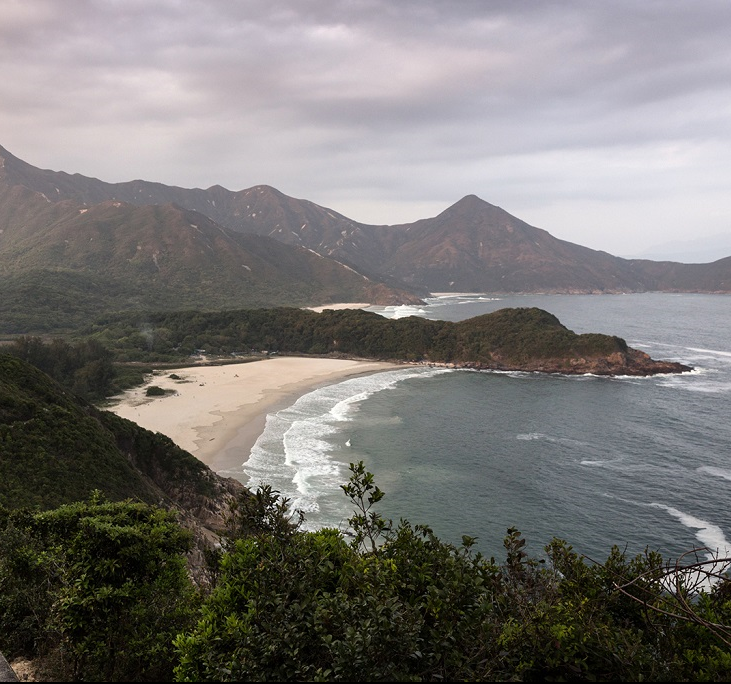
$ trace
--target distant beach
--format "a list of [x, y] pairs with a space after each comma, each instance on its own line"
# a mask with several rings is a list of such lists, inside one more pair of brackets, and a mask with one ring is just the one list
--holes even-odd
[[[241, 453], [249, 453], [264, 428], [267, 414], [290, 405], [299, 397], [315, 388], [361, 374], [393, 369], [397, 365], [392, 363], [339, 359], [284, 356], [275, 356], [261, 360], [227, 365], [189, 366], [157, 372], [143, 385], [114, 398], [115, 403], [106, 408], [112, 412], [154, 432], [159, 432], [169, 437], [179, 446], [192, 454], [216, 472], [234, 469], [242, 465]], [[170, 391], [163, 396], [149, 396], [145, 393], [151, 385]], [[225, 449], [231, 441], [236, 441], [236, 449]]]
[[360, 309], [367, 308], [372, 306], [372, 304], [366, 303], [335, 303], [312, 307], [305, 307], [308, 309], [317, 312], [321, 312], [327, 309], [333, 310], [352, 309]]

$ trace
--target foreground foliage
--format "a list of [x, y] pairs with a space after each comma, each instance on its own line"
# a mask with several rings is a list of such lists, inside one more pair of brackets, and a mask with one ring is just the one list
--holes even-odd
[[350, 536], [333, 529], [303, 532], [301, 517], [268, 486], [235, 502], [220, 549], [211, 553], [213, 587], [195, 590], [182, 573], [179, 558], [186, 541], [167, 514], [150, 507], [128, 503], [110, 504], [95, 500], [42, 514], [4, 512], [0, 518], [0, 651], [29, 655], [54, 645], [70, 679], [211, 681], [728, 681], [731, 676], [731, 585], [722, 567], [713, 566], [715, 584], [706, 591], [697, 583], [708, 569], [706, 561], [683, 568], [667, 564], [653, 551], [630, 559], [615, 546], [604, 564], [589, 563], [562, 540], [551, 541], [542, 560], [527, 557], [519, 530], [507, 530], [504, 563], [482, 557], [468, 536], [457, 546], [439, 540], [427, 526], [384, 520], [374, 508], [384, 495], [361, 463], [351, 465], [351, 479], [343, 488], [354, 504]]
[[[357, 509], [350, 522], [355, 536], [350, 543], [335, 529], [306, 534], [291, 527], [279, 534], [267, 533], [236, 539], [223, 559], [218, 586], [207, 599], [195, 630], [176, 639], [181, 659], [175, 675], [179, 681], [535, 681], [686, 680], [700, 678], [721, 681], [731, 674], [728, 645], [706, 628], [678, 617], [674, 597], [663, 589], [666, 570], [659, 554], [651, 553], [630, 560], [615, 547], [605, 565], [589, 565], [562, 540], [554, 540], [546, 549], [546, 562], [527, 558], [520, 532], [511, 528], [505, 541], [506, 562], [501, 565], [472, 551], [475, 540], [465, 537], [459, 547], [440, 541], [429, 528], [402, 521], [395, 527], [372, 510], [383, 495], [361, 464], [351, 465], [352, 478], [344, 488]], [[731, 606], [720, 589], [699, 601], [698, 610], [729, 623]]]
[[172, 638], [192, 621], [198, 597], [187, 575], [183, 553], [190, 549], [190, 535], [179, 527], [172, 514], [145, 504], [129, 502], [106, 502], [97, 492], [87, 502], [62, 506], [53, 511], [34, 513], [24, 510], [0, 510], [0, 617], [3, 651], [8, 655], [21, 654], [38, 657], [51, 680], [88, 681], [165, 681], [171, 678], [173, 662]]

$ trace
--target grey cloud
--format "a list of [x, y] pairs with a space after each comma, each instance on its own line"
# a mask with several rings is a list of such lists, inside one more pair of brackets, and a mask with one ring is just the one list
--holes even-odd
[[[377, 207], [402, 207], [392, 222], [423, 217], [424, 212], [473, 192], [518, 214], [562, 201], [561, 211], [547, 212], [547, 228], [560, 237], [586, 224], [585, 209], [597, 202], [631, 230], [633, 209], [647, 215], [646, 198], [659, 200], [682, 182], [693, 191], [687, 215], [704, 203], [709, 206], [709, 233], [727, 229], [728, 201], [722, 206], [715, 187], [731, 180], [717, 157], [728, 151], [731, 119], [731, 4], [718, 0], [549, 1], [538, 3], [471, 0], [296, 0], [272, 1], [184, 0], [110, 2], [103, 0], [25, 0], [0, 4], [0, 55], [7, 77], [0, 81], [0, 144], [34, 164], [116, 180], [140, 177], [181, 185], [205, 187], [217, 183], [236, 190], [265, 181], [290, 194], [327, 204], [346, 214], [351, 207], [368, 213], [352, 218], [375, 222], [388, 219]], [[610, 249], [616, 235], [598, 229], [587, 246]], [[682, 216], [674, 228], [658, 213], [657, 230], [684, 230]]]

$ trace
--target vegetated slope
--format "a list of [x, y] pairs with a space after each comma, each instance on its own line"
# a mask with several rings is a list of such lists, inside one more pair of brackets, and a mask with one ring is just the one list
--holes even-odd
[[217, 184], [207, 189], [189, 189], [141, 180], [119, 183], [110, 183], [76, 174], [40, 169], [26, 163], [0, 147], [0, 184], [25, 187], [42, 194], [51, 203], [70, 200], [79, 205], [89, 206], [111, 200], [133, 204], [138, 206], [167, 204], [171, 203], [204, 214], [220, 225], [240, 233], [262, 235], [274, 238], [283, 243], [312, 249], [326, 256], [334, 255], [348, 263], [348, 245], [352, 242], [358, 243], [362, 228], [369, 228], [334, 211], [305, 200], [294, 199], [267, 185], [260, 185], [240, 191], [230, 191]]
[[662, 291], [709, 293], [731, 293], [731, 255], [707, 264], [686, 264], [668, 261], [632, 260], [631, 263], [652, 278], [654, 283], [662, 283]]
[[267, 236], [285, 244], [303, 247], [343, 263], [375, 281], [421, 296], [438, 291], [611, 293], [649, 291], [731, 292], [731, 263], [721, 259], [713, 264], [677, 264], [624, 259], [558, 239], [471, 194], [466, 196], [437, 216], [401, 225], [367, 225], [305, 200], [292, 198], [269, 186], [261, 185], [234, 192], [217, 185], [204, 189], [187, 189], [140, 180], [113, 184], [75, 174], [37, 169], [0, 148], [4, 164], [0, 172], [0, 183], [19, 184], [43, 193], [49, 202], [72, 201], [89, 205], [111, 200], [140, 205], [171, 203], [204, 214], [220, 225], [238, 233]]
[[334, 301], [417, 302], [419, 298], [372, 280], [333, 260], [324, 258], [310, 250], [286, 245], [267, 237], [244, 235], [223, 228], [204, 215], [171, 204], [138, 206], [110, 200], [86, 208], [71, 201], [52, 203], [20, 186], [0, 187], [0, 277], [0, 332], [19, 333], [77, 327], [91, 317], [107, 311], [197, 308], [207, 310], [284, 305], [309, 305]]
[[107, 411], [99, 410], [63, 389], [49, 377], [31, 365], [13, 356], [0, 353], [0, 482], [0, 505], [10, 508], [30, 507], [46, 510], [63, 504], [87, 499], [93, 490], [99, 490], [112, 501], [131, 499], [178, 509], [189, 521], [217, 531], [223, 527], [223, 513], [229, 497], [242, 491], [243, 487], [238, 481], [219, 477], [200, 461], [159, 433], [153, 433]]
[[[187, 355], [199, 347], [215, 354], [244, 352], [251, 349], [303, 354], [338, 355], [399, 361], [447, 364], [478, 369], [539, 371], [548, 372], [645, 375], [691, 370], [682, 364], [653, 360], [642, 352], [629, 348], [621, 338], [600, 334], [577, 334], [563, 326], [555, 316], [538, 308], [507, 308], [460, 322], [432, 321], [417, 317], [387, 319], [375, 313], [361, 310], [326, 310], [320, 313], [288, 307], [259, 310], [233, 311], [204, 314], [196, 312], [156, 313], [142, 319], [134, 315], [108, 316], [85, 329], [84, 334], [127, 357], [155, 353], [162, 355], [174, 350]], [[143, 324], [147, 333], [146, 340], [134, 334]]]

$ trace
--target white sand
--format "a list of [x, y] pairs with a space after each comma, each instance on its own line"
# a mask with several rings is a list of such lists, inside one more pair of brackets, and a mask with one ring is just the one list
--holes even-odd
[[322, 312], [324, 310], [332, 310], [355, 309], [360, 309], [367, 308], [374, 305], [368, 303], [335, 303], [320, 306], [312, 307], [306, 307], [307, 309], [318, 312]]
[[[356, 375], [395, 368], [392, 363], [318, 358], [278, 356], [253, 362], [215, 366], [195, 366], [159, 371], [142, 386], [124, 393], [107, 409], [150, 430], [162, 433], [217, 472], [235, 470], [242, 465], [242, 450], [247, 454], [265, 427], [266, 414], [294, 403], [298, 397], [317, 387]], [[176, 392], [160, 397], [147, 397], [146, 390], [149, 385]], [[237, 449], [226, 450], [226, 446], [235, 440]]]

